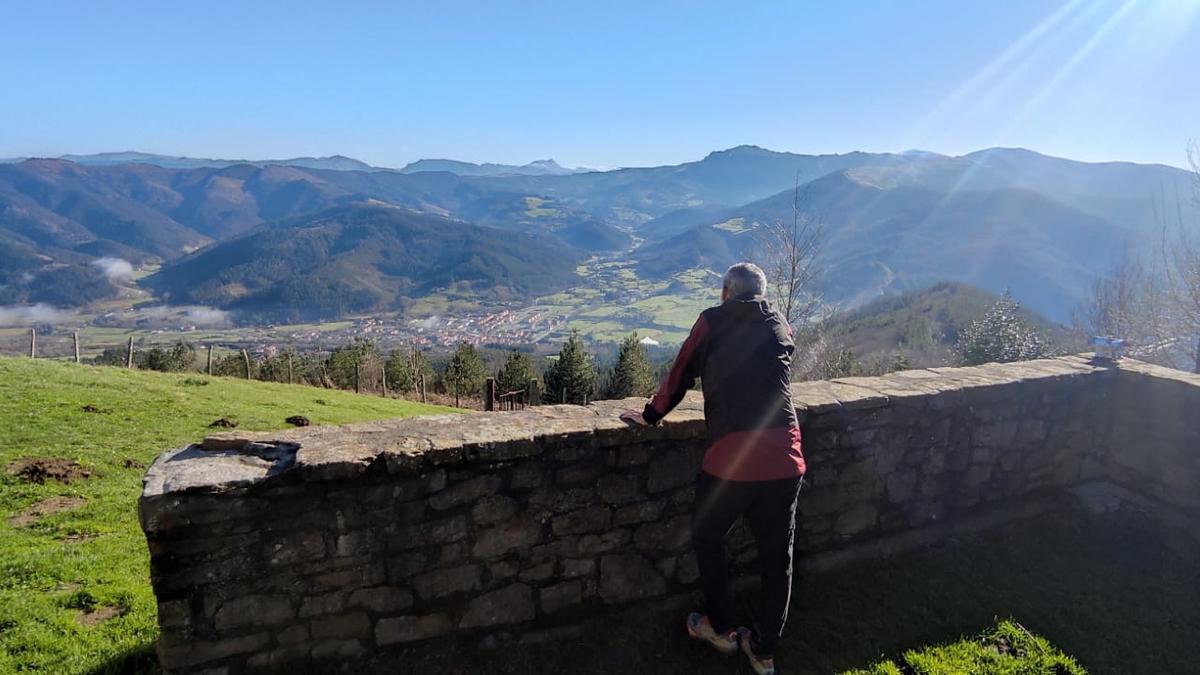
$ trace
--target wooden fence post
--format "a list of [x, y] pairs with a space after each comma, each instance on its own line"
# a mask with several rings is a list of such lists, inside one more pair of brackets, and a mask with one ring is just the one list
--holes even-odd
[[213, 345], [209, 343], [207, 351], [207, 362], [206, 371], [208, 376], [213, 376]]
[[245, 379], [251, 379], [251, 365], [249, 356], [246, 348], [242, 348], [242, 352], [245, 368]]
[[30, 358], [32, 359], [36, 358], [36, 328], [30, 328]]
[[420, 399], [422, 403], [427, 403], [426, 384], [424, 373], [422, 372], [420, 375]]
[[294, 384], [293, 358], [293, 356], [289, 351], [288, 358], [288, 384]]
[[126, 368], [130, 370], [133, 366], [133, 337], [131, 336], [128, 341], [127, 352]]
[[565, 404], [567, 401], [567, 388], [563, 386], [561, 396], [561, 403]]
[[382, 396], [386, 398], [388, 395], [388, 387], [386, 367], [386, 362], [384, 362], [381, 368], [381, 376]]
[[537, 379], [531, 378], [527, 384], [526, 395], [526, 405], [529, 406], [535, 405], [535, 395], [537, 391]]
[[461, 407], [460, 394], [460, 379], [456, 378], [455, 381], [455, 407], [457, 408]]
[[485, 390], [484, 411], [492, 411], [494, 408], [495, 392], [496, 380], [492, 376], [485, 379]]
[[76, 364], [81, 363], [80, 350], [79, 335], [78, 331], [73, 332], [74, 354], [74, 359]]
[[355, 392], [361, 394], [360, 364], [356, 359], [355, 364]]

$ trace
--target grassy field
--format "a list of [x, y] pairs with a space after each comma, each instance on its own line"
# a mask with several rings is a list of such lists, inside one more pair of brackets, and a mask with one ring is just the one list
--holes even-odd
[[[157, 633], [155, 604], [148, 580], [148, 553], [135, 513], [144, 469], [161, 451], [200, 439], [214, 420], [223, 417], [238, 421], [240, 429], [265, 430], [284, 427], [284, 418], [301, 413], [317, 424], [334, 424], [419, 414], [444, 410], [418, 404], [313, 388], [188, 375], [175, 375], [0, 357], [0, 673], [34, 670], [48, 673], [125, 672], [139, 664], [152, 664], [151, 649]], [[30, 457], [61, 458], [78, 462], [92, 477], [64, 484], [50, 480], [38, 485], [3, 470], [14, 462]], [[79, 508], [34, 518], [32, 523], [17, 526], [11, 521], [35, 504], [56, 498], [74, 499]], [[86, 626], [104, 614], [88, 614], [97, 609], [121, 615]]]

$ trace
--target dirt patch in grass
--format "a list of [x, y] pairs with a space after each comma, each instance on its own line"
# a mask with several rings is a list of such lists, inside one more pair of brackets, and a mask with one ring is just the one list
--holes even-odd
[[9, 519], [9, 524], [15, 527], [23, 527], [31, 524], [48, 515], [78, 509], [86, 503], [85, 499], [78, 497], [71, 497], [57, 496], [35, 503], [24, 509], [15, 516]]
[[73, 534], [70, 534], [58, 540], [64, 544], [75, 544], [90, 541], [96, 539], [98, 535], [93, 533], [77, 533]]
[[238, 426], [238, 422], [222, 417], [209, 424], [209, 428], [235, 428]]
[[130, 458], [126, 458], [123, 463], [124, 468], [131, 469], [139, 469], [147, 467], [144, 463], [137, 460]]
[[116, 606], [101, 606], [87, 610], [78, 615], [76, 619], [79, 624], [85, 626], [93, 626], [102, 622], [122, 616], [128, 611], [125, 608]]
[[90, 478], [93, 474], [91, 470], [83, 467], [77, 461], [55, 458], [28, 458], [12, 461], [6, 468], [7, 473], [37, 484], [44, 484], [48, 479], [68, 484], [74, 481]]

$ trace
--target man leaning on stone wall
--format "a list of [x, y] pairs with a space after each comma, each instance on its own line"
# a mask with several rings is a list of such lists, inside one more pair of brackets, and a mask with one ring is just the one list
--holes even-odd
[[[789, 323], [765, 300], [766, 278], [761, 269], [749, 262], [731, 266], [724, 276], [720, 305], [702, 311], [660, 387], [642, 411], [626, 411], [620, 418], [633, 425], [655, 425], [677, 405], [697, 378], [701, 378], [708, 438], [692, 514], [692, 537], [705, 599], [705, 613], [691, 613], [685, 622], [689, 634], [728, 654], [741, 648], [758, 674], [774, 674], [774, 653], [784, 630], [790, 601], [796, 504], [806, 467], [801, 447], [801, 434], [790, 392], [790, 368], [794, 344]], [[724, 540], [736, 520], [744, 515], [757, 542], [762, 579], [761, 594], [751, 628], [736, 626], [730, 594], [730, 576]]]

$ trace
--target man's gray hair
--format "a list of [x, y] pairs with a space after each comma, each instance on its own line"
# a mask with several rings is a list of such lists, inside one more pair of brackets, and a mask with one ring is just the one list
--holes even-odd
[[766, 274], [757, 266], [748, 262], [740, 262], [729, 267], [723, 278], [723, 287], [728, 291], [730, 298], [748, 294], [757, 295], [765, 294], [767, 283]]

